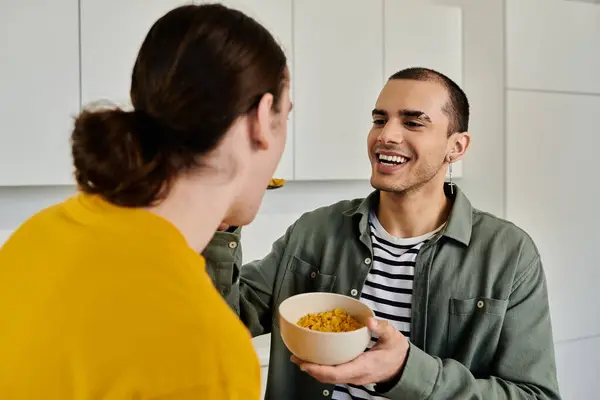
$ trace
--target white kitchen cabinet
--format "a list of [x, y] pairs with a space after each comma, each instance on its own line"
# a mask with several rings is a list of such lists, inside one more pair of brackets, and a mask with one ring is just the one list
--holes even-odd
[[[114, 0], [97, 1], [93, 0], [81, 0], [82, 52], [82, 97], [84, 106], [92, 102], [107, 100], [126, 107], [130, 106], [130, 94], [131, 74], [138, 51], [147, 33], [155, 21], [167, 11], [180, 5], [193, 3], [189, 0], [132, 0], [125, 2]], [[221, 3], [242, 10], [264, 24], [279, 40], [287, 51], [288, 58], [291, 54], [292, 37], [291, 18], [291, 0], [228, 0]], [[293, 179], [293, 121], [291, 121], [288, 136], [288, 145], [276, 174], [278, 178]], [[209, 1], [195, 1], [197, 5]]]
[[[462, 8], [454, 6], [426, 4], [421, 0], [384, 0], [384, 79], [386, 80], [396, 72], [409, 67], [424, 67], [438, 71], [446, 75], [461, 87], [463, 82], [462, 15]], [[458, 161], [453, 166], [452, 178], [460, 178], [462, 174], [462, 161]]]
[[575, 92], [600, 94], [600, 80], [597, 75], [600, 70], [600, 5], [575, 1], [552, 0], [506, 0], [506, 46], [507, 86], [512, 89]]
[[122, 106], [130, 107], [130, 95], [131, 75], [138, 52], [146, 35], [155, 21], [168, 11], [178, 6], [192, 2], [181, 0], [129, 0], [125, 1], [115, 0], [81, 0], [81, 86], [83, 107], [91, 102], [106, 101]]
[[[293, 66], [294, 64], [292, 20], [292, 0], [224, 0], [219, 2], [228, 7], [238, 9], [259, 22], [271, 33], [282, 47], [288, 59], [288, 65], [292, 78], [291, 96], [293, 97], [294, 93], [294, 73]], [[286, 148], [274, 177], [281, 178], [290, 180], [294, 178], [294, 112], [292, 112], [288, 121], [288, 130]], [[213, 1], [203, 1], [206, 3]]]
[[73, 118], [79, 111], [79, 79], [78, 0], [64, 0], [46, 1], [40, 0], [18, 1], [2, 1], [0, 5], [0, 106], [0, 186], [42, 185], [60, 185], [73, 183], [69, 138], [72, 130]]
[[598, 378], [597, 365], [600, 358], [600, 337], [598, 334], [578, 340], [574, 340], [555, 343], [556, 362], [558, 381], [562, 399], [593, 399], [598, 397]]
[[462, 11], [460, 7], [427, 4], [420, 0], [384, 0], [384, 73], [386, 79], [394, 73], [407, 67], [424, 67], [436, 70], [446, 75], [458, 84], [462, 85], [463, 54], [462, 49]]
[[596, 305], [600, 270], [597, 266], [597, 252], [598, 222], [600, 218], [600, 190], [597, 184], [597, 163], [600, 140], [594, 124], [589, 121], [600, 109], [600, 97], [596, 96], [527, 92], [509, 90], [507, 96], [506, 189], [506, 216], [527, 231], [537, 243], [543, 260], [548, 283], [555, 341], [566, 341], [578, 338], [597, 336], [600, 332], [600, 310]]
[[295, 179], [300, 180], [348, 180], [369, 178], [371, 170], [367, 154], [367, 136], [372, 124], [371, 113], [383, 84], [383, 57], [382, 0], [355, 0], [350, 7], [347, 0], [302, 0], [294, 2], [294, 66], [295, 82], [294, 87], [295, 139]]

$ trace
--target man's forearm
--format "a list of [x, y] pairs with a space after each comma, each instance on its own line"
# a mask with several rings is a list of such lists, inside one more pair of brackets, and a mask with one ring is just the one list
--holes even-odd
[[207, 271], [219, 291], [254, 336], [269, 332], [271, 327], [271, 301], [276, 279], [280, 269], [281, 257], [285, 249], [292, 226], [285, 235], [275, 242], [271, 251], [265, 258], [247, 264], [242, 267], [241, 228], [226, 228], [226, 231], [217, 232], [203, 253], [206, 259]]
[[491, 376], [485, 379], [476, 379], [470, 371], [463, 365], [455, 360], [449, 359], [444, 360], [434, 357], [411, 345], [411, 349], [404, 370], [396, 385], [390, 388], [378, 385], [377, 389], [381, 392], [388, 389], [384, 394], [392, 400], [424, 400], [469, 399], [486, 400], [490, 399], [503, 400], [531, 399], [550, 400], [560, 400], [560, 396], [553, 383], [547, 386], [540, 383], [512, 382], [499, 377]]
[[552, 331], [545, 276], [538, 256], [523, 271], [514, 284], [498, 344], [494, 350], [495, 358], [490, 365], [490, 376], [480, 379], [476, 378], [466, 366], [455, 360], [433, 357], [412, 344], [409, 353], [404, 370], [397, 384], [391, 388], [384, 387], [386, 396], [392, 399], [436, 400], [449, 399], [508, 399], [533, 399], [556, 400], [561, 399], [557, 382]]

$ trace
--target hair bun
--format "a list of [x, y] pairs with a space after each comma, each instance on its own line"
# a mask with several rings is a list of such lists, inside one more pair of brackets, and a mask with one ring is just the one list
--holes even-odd
[[[156, 124], [138, 111], [129, 112], [117, 108], [95, 111], [85, 110], [76, 118], [72, 138], [72, 153], [74, 161], [76, 182], [85, 192], [99, 194], [115, 204], [127, 206], [144, 199], [150, 205], [163, 188], [163, 184], [170, 174], [164, 147], [160, 142], [159, 138], [169, 137], [160, 131], [164, 128]], [[142, 129], [144, 133], [144, 144], [140, 141]]]
[[179, 136], [181, 136], [177, 130], [160, 121], [159, 119], [153, 117], [144, 111], [135, 109], [132, 114], [136, 128], [132, 130], [143, 134], [143, 139], [144, 147], [148, 149], [152, 147], [155, 149], [161, 148], [163, 149], [174, 146]]

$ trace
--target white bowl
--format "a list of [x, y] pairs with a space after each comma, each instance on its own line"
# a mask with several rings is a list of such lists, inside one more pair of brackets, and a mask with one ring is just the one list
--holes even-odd
[[308, 362], [323, 365], [339, 365], [350, 361], [359, 356], [368, 346], [371, 334], [366, 326], [350, 332], [323, 332], [311, 330], [297, 325], [298, 320], [309, 313], [324, 312], [339, 308], [345, 311], [364, 325], [366, 325], [368, 318], [375, 316], [373, 311], [366, 305], [351, 297], [333, 293], [318, 292], [295, 295], [285, 300], [279, 305], [279, 317], [281, 336], [286, 347], [297, 357]]

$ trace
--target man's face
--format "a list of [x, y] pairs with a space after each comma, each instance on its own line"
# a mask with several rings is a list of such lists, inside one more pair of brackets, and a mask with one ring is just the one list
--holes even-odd
[[443, 182], [447, 170], [445, 160], [450, 148], [448, 133], [449, 117], [442, 111], [448, 100], [448, 93], [441, 84], [434, 82], [398, 79], [388, 81], [379, 95], [373, 114], [373, 125], [368, 137], [368, 147], [372, 170], [371, 184], [375, 189], [391, 192], [403, 192], [413, 189], [418, 189], [430, 182]]

